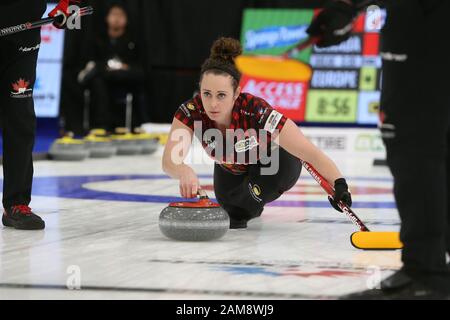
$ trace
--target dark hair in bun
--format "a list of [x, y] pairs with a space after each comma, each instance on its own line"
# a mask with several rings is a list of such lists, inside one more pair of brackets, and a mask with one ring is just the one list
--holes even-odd
[[214, 42], [211, 48], [210, 56], [203, 64], [201, 69], [201, 73], [200, 82], [203, 77], [204, 73], [209, 72], [218, 75], [229, 74], [233, 79], [233, 87], [235, 91], [240, 83], [241, 75], [236, 66], [233, 60], [242, 53], [242, 48], [239, 41], [233, 38], [229, 38], [221, 37]]
[[227, 38], [221, 37], [214, 42], [211, 48], [210, 59], [222, 59], [234, 64], [234, 60], [238, 55], [242, 54], [242, 48], [239, 41], [235, 39], [231, 38]]

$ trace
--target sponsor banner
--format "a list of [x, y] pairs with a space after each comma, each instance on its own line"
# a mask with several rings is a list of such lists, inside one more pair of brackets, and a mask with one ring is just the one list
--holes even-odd
[[312, 78], [310, 84], [311, 89], [316, 88], [323, 89], [321, 88], [342, 89], [358, 89], [359, 83], [359, 72], [356, 70], [327, 70], [317, 69], [313, 71]]
[[314, 46], [313, 53], [325, 53], [354, 54], [361, 54], [363, 46], [362, 45], [362, 38], [358, 35], [353, 35], [347, 40], [337, 45], [323, 48], [320, 48], [316, 46]]
[[[381, 139], [381, 135], [379, 129], [341, 128], [305, 127], [300, 127], [303, 133], [309, 140], [322, 150], [331, 156], [362, 157], [385, 159], [385, 149]], [[205, 163], [214, 164], [214, 161], [205, 153], [201, 144], [197, 139], [193, 139], [191, 148], [186, 163], [194, 164], [193, 159], [198, 159], [198, 157], [203, 155]], [[142, 128], [148, 133], [169, 134], [171, 124], [149, 123], [145, 123]], [[193, 155], [193, 151], [199, 154]]]
[[344, 128], [320, 128], [306, 127], [301, 130], [307, 138], [320, 149], [330, 156], [360, 157], [364, 157], [376, 159], [385, 159], [386, 152], [379, 129], [366, 129]]
[[[318, 122], [359, 123], [363, 124], [374, 123], [374, 117], [371, 111], [376, 103], [371, 100], [380, 89], [381, 61], [379, 54], [379, 33], [384, 23], [386, 15], [385, 11], [376, 6], [369, 6], [364, 14], [359, 15], [353, 25], [353, 33], [349, 39], [340, 44], [326, 48], [320, 48], [316, 46], [306, 49], [292, 57], [310, 65], [312, 69], [312, 76], [307, 83], [295, 83], [287, 81], [281, 82], [274, 79], [274, 74], [255, 75], [266, 79], [257, 79], [244, 75], [245, 91], [252, 93], [265, 99], [277, 109], [291, 119], [298, 122], [307, 121]], [[297, 43], [307, 38], [306, 30], [313, 18], [320, 10], [302, 9], [298, 10], [284, 9], [247, 9], [244, 13], [241, 36], [241, 41], [244, 47], [244, 54], [280, 55]], [[296, 75], [293, 70], [290, 75]]]
[[385, 155], [385, 147], [381, 138], [381, 134], [378, 130], [375, 132], [359, 133], [355, 138], [353, 145], [353, 152], [362, 154], [363, 153], [368, 153], [381, 154]]
[[369, 56], [351, 55], [329, 54], [312, 54], [310, 60], [310, 65], [314, 68], [343, 69], [358, 69], [367, 66], [381, 68], [382, 64], [381, 57], [377, 56]]
[[279, 111], [294, 121], [304, 121], [304, 112], [306, 95], [308, 83], [299, 81], [278, 81], [254, 77], [243, 75], [241, 82], [241, 87], [243, 92], [247, 92], [262, 98]]
[[351, 90], [347, 91], [343, 90], [310, 90], [308, 93], [306, 114], [305, 119], [312, 122], [349, 122], [351, 123], [356, 121], [358, 95], [358, 91]]
[[248, 30], [245, 34], [244, 50], [249, 51], [254, 51], [260, 49], [269, 49], [277, 46], [281, 47], [294, 45], [301, 40], [307, 37], [306, 31], [307, 25], [295, 25], [293, 26], [272, 26], [256, 30]]
[[381, 57], [377, 55], [378, 56], [363, 56], [362, 59], [362, 66], [365, 67], [374, 67], [380, 69], [381, 69], [382, 65], [382, 61]]
[[353, 55], [331, 54], [312, 54], [310, 59], [310, 63], [313, 68], [332, 68], [339, 69], [343, 68], [350, 69], [360, 69], [363, 65], [363, 57], [360, 55]]
[[310, 133], [308, 134], [304, 132], [310, 132], [310, 128], [305, 128], [303, 133], [306, 134], [307, 138], [320, 149], [326, 151], [346, 151], [347, 149], [348, 141], [347, 136], [341, 133], [336, 135], [324, 134], [319, 135]]
[[[244, 53], [278, 55], [282, 54], [292, 46], [308, 37], [306, 30], [312, 20], [313, 14], [313, 10], [305, 10], [301, 9], [297, 10], [289, 9], [246, 9], [244, 11], [241, 36], [241, 42], [243, 45]], [[293, 57], [306, 62], [309, 60], [310, 48]]]
[[358, 123], [367, 124], [378, 124], [379, 120], [380, 95], [379, 90], [374, 92], [360, 92], [358, 104], [358, 120], [357, 118]]

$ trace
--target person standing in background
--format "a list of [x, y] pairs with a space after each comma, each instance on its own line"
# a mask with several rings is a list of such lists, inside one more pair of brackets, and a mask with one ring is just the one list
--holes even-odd
[[339, 44], [351, 36], [352, 22], [359, 13], [359, 9], [375, 3], [385, 6], [387, 14], [386, 21], [381, 33], [382, 80], [381, 99], [381, 132], [387, 151], [387, 162], [394, 179], [394, 194], [401, 220], [400, 238], [404, 245], [402, 252], [403, 268], [380, 283], [381, 290], [371, 290], [347, 296], [354, 299], [383, 298], [420, 298], [450, 298], [450, 274], [446, 259], [446, 252], [450, 252], [450, 160], [449, 156], [450, 136], [450, 94], [447, 77], [450, 72], [450, 62], [444, 39], [449, 35], [450, 27], [447, 21], [450, 10], [450, 2], [443, 0], [404, 0], [386, 1], [336, 0], [329, 2], [312, 22], [307, 31], [312, 36], [321, 38], [316, 46], [323, 47]]
[[[2, 220], [3, 226], [26, 230], [37, 230], [45, 228], [45, 222], [37, 215], [33, 213], [30, 207], [33, 173], [33, 166], [32, 153], [35, 139], [36, 121], [33, 98], [33, 89], [35, 82], [37, 61], [40, 44], [40, 28], [5, 36], [0, 38], [0, 123], [2, 129], [3, 147], [3, 171], [4, 175], [2, 200], [4, 209]], [[0, 29], [31, 21], [40, 20], [46, 9], [47, 4], [46, 0], [1, 0], [0, 5]], [[65, 28], [69, 15], [70, 0], [62, 0], [57, 5], [48, 15], [52, 17], [58, 17], [54, 24], [58, 28]]]
[[[129, 20], [127, 10], [123, 5], [116, 3], [110, 6], [105, 17], [106, 31], [96, 38], [96, 42], [93, 46], [93, 53], [85, 67], [78, 75], [78, 82], [91, 90], [93, 101], [91, 105], [92, 120], [90, 124], [90, 128], [101, 128], [112, 133], [115, 128], [124, 126], [124, 122], [125, 113], [122, 105], [115, 109], [115, 96], [120, 95], [124, 91], [132, 93], [139, 98], [143, 91], [144, 74], [137, 46], [129, 31]], [[139, 108], [134, 110], [133, 122], [133, 126], [139, 126], [145, 118], [143, 111]]]

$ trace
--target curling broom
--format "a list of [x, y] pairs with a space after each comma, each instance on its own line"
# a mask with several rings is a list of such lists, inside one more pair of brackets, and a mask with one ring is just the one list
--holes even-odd
[[[38, 28], [43, 26], [54, 22], [61, 18], [61, 16], [57, 16], [53, 17], [49, 17], [33, 22], [28, 22], [20, 24], [15, 26], [7, 27], [0, 29], [0, 37], [6, 36], [18, 33], [24, 31]], [[78, 9], [71, 17], [75, 17], [80, 16], [80, 17], [89, 15], [93, 14], [94, 10], [92, 6], [89, 6]]]
[[[370, 231], [367, 227], [350, 208], [341, 201], [338, 204], [339, 207], [360, 230], [351, 234], [350, 239], [351, 243], [355, 248], [369, 250], [388, 250], [401, 249], [403, 245], [400, 240], [398, 232], [380, 232]], [[304, 161], [302, 161], [303, 166], [328, 194], [329, 196], [334, 197], [334, 189], [327, 180], [322, 177], [317, 170], [308, 163]]]

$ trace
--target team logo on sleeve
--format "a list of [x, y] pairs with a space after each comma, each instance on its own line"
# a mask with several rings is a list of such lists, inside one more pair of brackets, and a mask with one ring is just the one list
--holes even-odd
[[11, 91], [11, 97], [14, 98], [27, 98], [32, 97], [32, 93], [33, 89], [29, 88], [30, 84], [31, 83], [21, 78], [18, 81], [12, 84], [12, 87], [14, 91]]
[[263, 129], [271, 133], [273, 133], [274, 132], [283, 116], [282, 114], [275, 110], [272, 110], [272, 111], [268, 117], [264, 127]]
[[257, 146], [259, 145], [255, 136], [250, 136], [252, 137], [236, 142], [235, 147], [235, 151], [238, 152], [245, 152], [252, 149]]
[[191, 117], [191, 114], [188, 109], [183, 103], [181, 106], [182, 113], [183, 112], [187, 117]]

